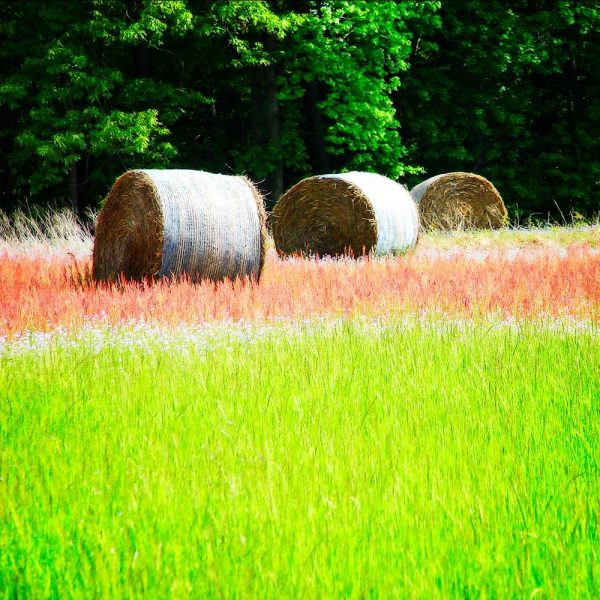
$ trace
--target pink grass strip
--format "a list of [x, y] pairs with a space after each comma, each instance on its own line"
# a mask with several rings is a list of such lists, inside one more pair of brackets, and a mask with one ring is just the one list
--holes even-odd
[[306, 318], [320, 316], [362, 315], [370, 317], [381, 315], [434, 311], [461, 318], [471, 318], [493, 314], [503, 317], [565, 316], [597, 322], [599, 316], [600, 284], [600, 254], [585, 247], [573, 246], [560, 252], [549, 251], [532, 256], [525, 251], [510, 257], [495, 255], [475, 260], [466, 253], [432, 258], [415, 255], [383, 260], [339, 261], [295, 260], [281, 261], [271, 252], [268, 256], [260, 285], [246, 281], [193, 284], [184, 281], [174, 284], [164, 282], [151, 285], [125, 284], [120, 288], [73, 282], [90, 265], [86, 259], [75, 264], [73, 258], [55, 258], [0, 256], [0, 335], [10, 336], [23, 331], [48, 331], [60, 326], [72, 330], [97, 319], [112, 325], [135, 320], [172, 325], [184, 323], [208, 323], [222, 321], [258, 321], [280, 318]]

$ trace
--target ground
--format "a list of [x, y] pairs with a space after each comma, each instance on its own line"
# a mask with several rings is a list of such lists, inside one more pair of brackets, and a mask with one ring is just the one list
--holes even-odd
[[596, 225], [421, 235], [417, 249], [402, 256], [354, 261], [281, 260], [270, 250], [261, 281], [194, 285], [184, 281], [102, 287], [88, 281], [91, 236], [67, 221], [51, 231], [5, 228], [0, 246], [0, 586], [7, 597], [134, 596], [373, 597], [595, 597], [599, 582], [600, 339], [598, 325], [600, 290], [600, 228]]

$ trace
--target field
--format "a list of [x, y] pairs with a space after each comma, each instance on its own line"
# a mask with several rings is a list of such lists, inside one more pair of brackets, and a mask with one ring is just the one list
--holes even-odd
[[395, 258], [352, 261], [279, 260], [271, 251], [261, 282], [192, 285], [187, 282], [99, 287], [88, 281], [90, 237], [75, 229], [46, 239], [21, 233], [0, 250], [0, 597], [64, 598], [99, 597], [523, 597], [594, 598], [600, 593], [600, 339], [598, 326], [600, 291], [600, 229], [589, 227], [423, 236], [416, 252]]

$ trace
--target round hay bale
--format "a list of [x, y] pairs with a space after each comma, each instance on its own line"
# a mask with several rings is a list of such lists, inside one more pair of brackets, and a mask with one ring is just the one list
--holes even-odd
[[310, 254], [335, 256], [346, 255], [358, 256], [371, 253], [384, 254], [403, 251], [414, 246], [417, 240], [419, 224], [416, 206], [410, 194], [404, 186], [378, 174], [365, 172], [349, 172], [351, 173], [321, 175], [304, 179], [288, 190], [280, 199], [273, 212], [273, 235], [276, 248], [280, 255], [299, 254]]
[[125, 173], [115, 182], [98, 217], [93, 252], [93, 278], [98, 281], [115, 281], [122, 277], [131, 281], [184, 275], [196, 282], [203, 279], [218, 280], [247, 276], [259, 277], [265, 260], [266, 220], [263, 199], [252, 183], [246, 178], [188, 170], [133, 170]]
[[471, 173], [457, 172], [438, 175], [430, 178], [411, 189], [411, 193], [418, 206], [422, 226], [426, 229], [474, 229], [499, 228], [506, 225], [508, 217], [506, 208], [500, 194], [491, 182], [484, 177]]

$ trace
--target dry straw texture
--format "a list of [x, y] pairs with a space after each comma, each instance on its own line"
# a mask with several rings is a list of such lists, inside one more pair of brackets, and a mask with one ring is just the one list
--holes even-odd
[[507, 210], [499, 193], [490, 181], [481, 176], [471, 173], [455, 172], [435, 176], [421, 183], [412, 189], [411, 193], [418, 205], [422, 226], [427, 229], [474, 229], [499, 228], [507, 224]]
[[132, 280], [152, 279], [158, 277], [188, 276], [193, 282], [204, 279], [219, 280], [244, 276], [259, 277], [265, 259], [266, 223], [263, 199], [250, 181], [245, 178], [188, 170], [136, 170], [127, 172], [117, 180], [107, 197], [104, 207], [98, 216], [93, 254], [93, 277], [100, 281], [114, 281], [122, 277]]
[[273, 233], [276, 249], [281, 254], [316, 254], [321, 256], [360, 255], [371, 253], [384, 254], [403, 251], [414, 246], [418, 235], [418, 216], [416, 206], [409, 193], [403, 186], [381, 175], [363, 172], [351, 172], [342, 174], [316, 176], [302, 180], [284, 194], [274, 209], [273, 218]]

